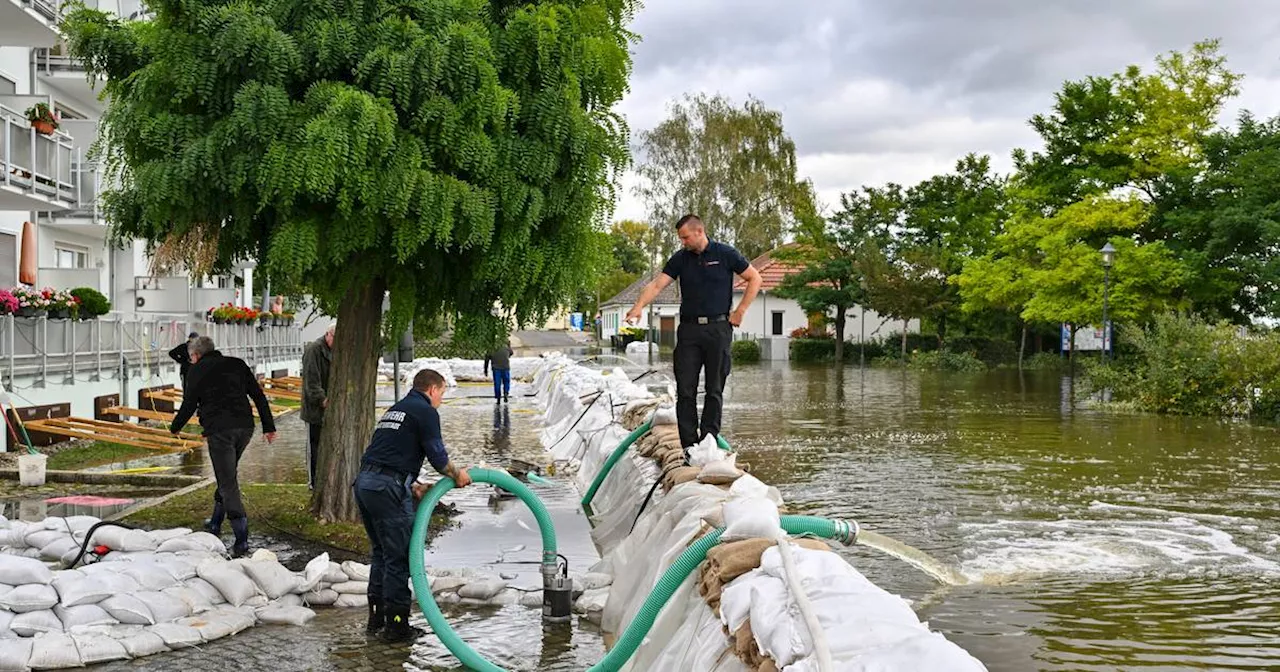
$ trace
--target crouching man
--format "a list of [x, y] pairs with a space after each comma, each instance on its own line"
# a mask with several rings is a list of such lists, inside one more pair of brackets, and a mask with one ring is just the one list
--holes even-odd
[[409, 549], [417, 502], [430, 486], [418, 478], [425, 459], [437, 472], [455, 480], [458, 487], [464, 487], [472, 482], [466, 470], [458, 467], [450, 460], [442, 439], [438, 409], [446, 389], [445, 379], [434, 370], [424, 369], [415, 376], [412, 388], [405, 397], [385, 412], [375, 426], [371, 441], [364, 454], [353, 489], [371, 545], [371, 566], [368, 586], [369, 618], [367, 633], [389, 643], [412, 641], [416, 636], [408, 621], [412, 599], [409, 587]]

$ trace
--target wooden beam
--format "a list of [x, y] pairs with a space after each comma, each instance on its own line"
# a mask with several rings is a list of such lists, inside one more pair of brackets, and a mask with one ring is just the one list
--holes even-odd
[[[135, 409], [127, 407], [119, 407], [117, 406], [104, 409], [106, 413], [163, 422], [171, 422], [176, 414], [144, 409]], [[187, 424], [198, 426], [200, 424], [198, 419], [194, 417], [187, 422]]]
[[[78, 418], [55, 418], [44, 421], [46, 426], [75, 428], [101, 432], [116, 435], [149, 438], [160, 438], [168, 441], [175, 436], [165, 429], [127, 423], [114, 423]], [[178, 433], [177, 437], [182, 440], [200, 442], [204, 439], [198, 435], [187, 433]]]
[[174, 438], [172, 442], [163, 442], [153, 439], [133, 438], [114, 436], [107, 436], [93, 432], [49, 425], [47, 420], [36, 421], [43, 432], [67, 437], [106, 442], [133, 446], [151, 450], [170, 452], [189, 451], [202, 445], [198, 442], [186, 441]]

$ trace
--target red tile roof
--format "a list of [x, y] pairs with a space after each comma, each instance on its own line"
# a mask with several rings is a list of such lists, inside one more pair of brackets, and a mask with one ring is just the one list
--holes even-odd
[[[771, 291], [777, 288], [784, 278], [800, 271], [804, 266], [778, 261], [772, 258], [772, 251], [755, 258], [751, 263], [759, 272], [762, 278], [761, 291]], [[746, 282], [740, 278], [735, 281], [734, 291], [745, 290]], [[790, 243], [778, 249], [795, 247], [795, 243]]]

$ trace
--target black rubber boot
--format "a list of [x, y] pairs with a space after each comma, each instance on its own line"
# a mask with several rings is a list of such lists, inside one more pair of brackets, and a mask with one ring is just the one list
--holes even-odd
[[409, 620], [409, 607], [394, 607], [386, 606], [385, 611], [385, 624], [378, 636], [381, 641], [389, 644], [413, 642], [424, 633], [419, 629], [410, 625]]
[[372, 636], [376, 634], [384, 627], [386, 619], [385, 611], [381, 599], [374, 599], [370, 598], [368, 606], [369, 608], [369, 617], [366, 629], [366, 634]]
[[216, 536], [221, 536], [221, 527], [225, 517], [225, 510], [222, 502], [215, 502], [211, 518], [204, 522], [204, 531]]
[[231, 557], [238, 558], [248, 555], [249, 551], [247, 518], [232, 518], [230, 521], [235, 536], [235, 540], [231, 550]]

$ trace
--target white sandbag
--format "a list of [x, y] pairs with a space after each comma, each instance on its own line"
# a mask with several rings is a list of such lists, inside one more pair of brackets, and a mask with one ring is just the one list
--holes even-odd
[[781, 506], [783, 501], [777, 488], [765, 484], [750, 474], [745, 474], [736, 479], [730, 487], [729, 492], [732, 498], [762, 498], [770, 500], [776, 505]]
[[[139, 629], [139, 631], [116, 637], [117, 641], [121, 644], [129, 655], [134, 658], [140, 658], [165, 652], [169, 650], [163, 638], [154, 632], [147, 629]], [[163, 624], [166, 626], [175, 624]], [[198, 632], [196, 636], [198, 641]]]
[[[205, 641], [199, 630], [185, 623], [172, 622], [156, 624], [147, 628], [147, 631], [159, 637], [167, 648], [175, 650], [197, 646]], [[192, 619], [182, 619], [187, 622]]]
[[200, 632], [205, 641], [211, 641], [224, 636], [236, 634], [255, 625], [257, 620], [253, 609], [223, 606], [197, 617], [190, 617], [176, 622], [196, 628]]
[[333, 584], [346, 582], [350, 579], [340, 564], [330, 561], [327, 569], [322, 580], [323, 583]]
[[40, 558], [40, 552], [38, 548], [26, 548], [19, 552], [18, 555], [25, 558], [39, 560]]
[[589, 572], [582, 577], [581, 585], [583, 590], [588, 590], [607, 587], [611, 585], [614, 579], [611, 574], [600, 572]]
[[245, 572], [254, 582], [262, 593], [268, 598], [273, 600], [293, 592], [299, 585], [300, 581], [298, 576], [286, 568], [277, 561], [253, 561], [244, 566]]
[[239, 606], [256, 594], [257, 588], [253, 581], [241, 572], [231, 568], [228, 564], [212, 561], [196, 567], [199, 577], [216, 587], [225, 599], [233, 606]]
[[33, 640], [28, 638], [10, 639], [0, 640], [0, 672], [25, 672], [31, 669], [29, 663], [32, 651]]
[[82, 605], [95, 604], [114, 594], [99, 577], [92, 577], [77, 573], [76, 575], [55, 577], [52, 584], [59, 598], [59, 603], [64, 607], [73, 607]]
[[167, 622], [190, 616], [192, 612], [191, 608], [186, 602], [179, 598], [162, 592], [152, 591], [141, 591], [134, 594], [137, 599], [147, 606], [151, 613], [153, 622]]
[[156, 539], [148, 532], [144, 530], [128, 529], [115, 526], [103, 526], [94, 531], [91, 540], [91, 546], [104, 545], [113, 551], [131, 552], [150, 551], [156, 550], [158, 546]]
[[181, 538], [200, 548], [192, 548], [188, 550], [199, 550], [217, 554], [225, 557], [227, 551], [226, 546], [220, 538], [210, 533], [203, 531], [198, 531]]
[[603, 611], [607, 604], [610, 590], [606, 587], [584, 590], [580, 597], [574, 602], [574, 608], [577, 613], [584, 614]]
[[445, 593], [456, 593], [457, 590], [468, 583], [467, 579], [459, 577], [432, 577], [430, 582], [431, 592], [435, 595], [439, 595]]
[[368, 582], [370, 574], [370, 566], [366, 564], [350, 561], [346, 561], [341, 564], [342, 569], [350, 581], [361, 581]]
[[58, 603], [58, 595], [52, 586], [40, 584], [27, 584], [18, 587], [0, 596], [0, 606], [15, 613], [23, 613], [49, 609]]
[[339, 593], [328, 588], [307, 593], [302, 596], [303, 604], [311, 606], [333, 606], [340, 596]]
[[474, 581], [470, 582], [458, 589], [458, 594], [461, 598], [479, 600], [489, 600], [507, 588], [507, 583], [499, 579], [487, 579], [489, 580]]
[[15, 616], [12, 612], [0, 610], [0, 639], [19, 636], [11, 631], [10, 627], [11, 623]]
[[368, 606], [368, 599], [367, 595], [346, 594], [340, 594], [333, 604], [334, 607], [345, 608], [363, 608]]
[[[187, 585], [183, 585], [166, 589], [160, 592], [180, 600], [185, 603], [188, 609], [188, 615], [202, 613], [210, 609], [214, 606], [211, 600], [199, 590]], [[210, 586], [210, 590], [217, 591]]]
[[652, 426], [669, 425], [677, 425], [676, 411], [674, 407], [657, 408], [651, 419]]
[[226, 602], [225, 598], [217, 588], [204, 579], [197, 577], [186, 581], [185, 585], [198, 593], [215, 606]]
[[41, 633], [52, 632], [62, 632], [62, 623], [52, 610], [42, 610], [15, 615], [10, 624], [10, 630], [22, 637], [31, 637]]
[[175, 553], [187, 551], [213, 551], [204, 540], [195, 538], [191, 535], [169, 538], [159, 543], [156, 550], [159, 553]]
[[48, 584], [52, 582], [53, 574], [45, 564], [37, 560], [8, 554], [0, 554], [0, 583], [15, 586], [34, 583], [39, 584]]
[[75, 627], [110, 625], [118, 624], [118, 620], [113, 617], [100, 607], [94, 604], [87, 604], [78, 606], [66, 607], [59, 605], [53, 606], [53, 611], [63, 625], [63, 630], [68, 631]]
[[41, 549], [53, 542], [64, 539], [71, 540], [71, 532], [36, 528], [29, 530], [25, 539], [27, 547]]
[[342, 583], [332, 585], [330, 588], [340, 594], [354, 594], [356, 595], [368, 593], [368, 581], [347, 581]]
[[265, 595], [258, 593], [243, 602], [240, 606], [252, 608], [258, 608], [268, 606], [270, 602]]
[[272, 605], [285, 607], [292, 606], [304, 606], [302, 595], [296, 593], [292, 593], [283, 596], [276, 600], [272, 601]]
[[696, 445], [688, 449], [688, 461], [691, 466], [703, 467], [711, 463], [724, 459], [726, 453], [720, 448], [715, 435], [708, 434]]
[[165, 566], [151, 562], [131, 562], [119, 572], [136, 580], [143, 589], [157, 591], [176, 586], [181, 583]]
[[156, 621], [147, 605], [134, 596], [126, 594], [117, 594], [97, 604], [122, 624], [151, 625]]
[[518, 602], [521, 606], [532, 608], [539, 608], [543, 606], [543, 598], [542, 591], [538, 590], [539, 591], [531, 591], [522, 593]]
[[30, 524], [24, 521], [9, 521], [9, 527], [0, 532], [0, 545], [6, 546], [18, 550], [26, 548], [25, 536], [29, 530]]
[[115, 639], [101, 635], [72, 633], [71, 637], [83, 664], [88, 665], [104, 662], [129, 659], [131, 656], [123, 644]]
[[70, 636], [63, 633], [47, 633], [34, 639], [29, 664], [32, 670], [55, 669], [84, 666], [82, 660], [74, 641]]
[[780, 523], [780, 518], [777, 507], [773, 502], [765, 499], [750, 498], [752, 499], [732, 499], [723, 504], [723, 515], [726, 528], [720, 539], [727, 541], [752, 538], [762, 538], [775, 539], [783, 534]]
[[135, 578], [115, 571], [92, 573], [86, 580], [95, 581], [108, 592], [107, 597], [116, 594], [131, 593], [143, 589]]
[[322, 581], [329, 568], [330, 561], [327, 553], [323, 553], [308, 562], [304, 569], [296, 587], [294, 593], [301, 594], [315, 590]]
[[163, 567], [179, 582], [184, 582], [197, 576], [196, 569], [197, 563], [189, 559], [177, 556], [158, 558], [154, 563]]
[[266, 624], [275, 624], [301, 626], [305, 625], [315, 617], [315, 612], [308, 608], [300, 606], [269, 606], [256, 611], [259, 622]]
[[50, 542], [41, 548], [40, 553], [42, 559], [49, 562], [60, 562], [70, 553], [73, 557], [80, 552], [81, 544], [67, 536], [62, 536]]
[[6, 594], [14, 589], [15, 587], [11, 585], [5, 584], [0, 584], [0, 595]]
[[164, 542], [172, 539], [184, 537], [192, 533], [191, 528], [170, 528], [172, 529], [154, 530], [150, 532], [151, 536], [155, 539], [158, 544], [163, 544]]

